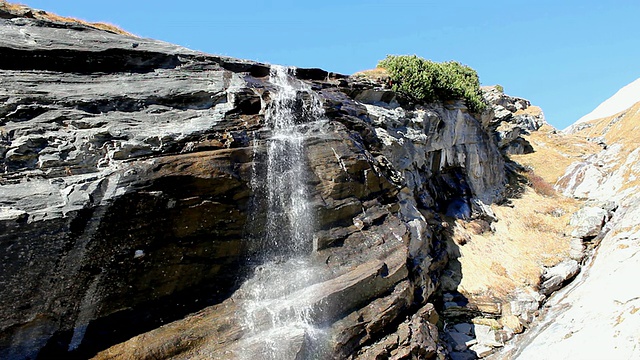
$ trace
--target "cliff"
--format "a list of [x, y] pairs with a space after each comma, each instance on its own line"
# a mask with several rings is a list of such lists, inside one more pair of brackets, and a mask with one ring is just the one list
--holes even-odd
[[[4, 13], [0, 22], [0, 102], [1, 140], [0, 215], [2, 259], [0, 266], [0, 357], [9, 359], [66, 357], [129, 358], [232, 358], [261, 354], [275, 343], [286, 344], [286, 357], [303, 358], [319, 348], [308, 330], [269, 334], [268, 316], [258, 312], [254, 334], [243, 323], [250, 284], [270, 275], [258, 251], [272, 251], [255, 242], [266, 232], [264, 181], [257, 169], [264, 167], [273, 130], [266, 122], [280, 91], [270, 65], [200, 53], [163, 42], [124, 35], [82, 24]], [[518, 264], [503, 262], [506, 253], [487, 254], [485, 262], [468, 261], [484, 257], [482, 241], [503, 239], [523, 215], [506, 210], [513, 196], [535, 197], [541, 207], [545, 199], [528, 189], [517, 165], [505, 156], [530, 153], [534, 148], [523, 136], [545, 124], [542, 112], [523, 99], [510, 97], [492, 87], [484, 90], [490, 106], [483, 114], [471, 114], [462, 100], [418, 105], [390, 90], [385, 81], [365, 76], [349, 77], [316, 69], [298, 69], [289, 81], [300, 84], [290, 102], [303, 133], [305, 185], [313, 215], [313, 243], [306, 246], [305, 266], [312, 270], [312, 280], [292, 289], [287, 298], [275, 298], [269, 311], [287, 313], [290, 298], [305, 303], [305, 316], [326, 333], [321, 353], [330, 358], [421, 358], [476, 355], [502, 345], [495, 336], [509, 337], [529, 323], [542, 298], [572, 276], [569, 247], [571, 237], [562, 236], [560, 227], [552, 232], [566, 248], [542, 264], [533, 261], [520, 280]], [[504, 243], [508, 256], [523, 256], [524, 242]], [[499, 276], [464, 283], [464, 279], [484, 270]], [[533, 258], [557, 250], [542, 247], [525, 255]], [[281, 259], [285, 275], [297, 266]], [[555, 216], [550, 209], [540, 217], [545, 221]], [[322, 105], [319, 113], [309, 113], [316, 102]], [[469, 350], [474, 336], [482, 347]], [[504, 284], [500, 292], [487, 290]]]

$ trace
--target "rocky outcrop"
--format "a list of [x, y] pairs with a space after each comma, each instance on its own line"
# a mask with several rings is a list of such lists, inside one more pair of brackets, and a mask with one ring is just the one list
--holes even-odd
[[580, 266], [576, 260], [571, 259], [562, 262], [550, 268], [547, 268], [542, 275], [540, 289], [540, 293], [546, 296], [550, 295], [551, 293], [560, 289], [568, 281], [572, 280], [577, 275], [580, 270]]
[[604, 224], [610, 218], [610, 214], [604, 209], [600, 207], [590, 206], [585, 206], [578, 211], [572, 218], [570, 224], [574, 228], [571, 233], [571, 236], [578, 238], [585, 239], [593, 238], [600, 234]]
[[483, 93], [485, 98], [490, 105], [485, 112], [484, 123], [492, 129], [496, 141], [501, 151], [506, 154], [523, 154], [533, 152], [533, 148], [529, 142], [522, 137], [531, 131], [535, 131], [547, 123], [541, 109], [536, 106], [532, 106], [528, 100], [509, 96], [505, 94], [502, 89], [497, 86], [491, 87], [483, 87]]
[[[242, 283], [257, 273], [251, 234], [262, 230], [261, 199], [255, 197], [255, 168], [260, 166], [269, 133], [264, 121], [274, 90], [266, 64], [203, 54], [162, 42], [113, 34], [82, 25], [14, 17], [0, 20], [0, 103], [1, 139], [0, 215], [2, 259], [0, 266], [0, 357], [9, 359], [94, 356], [101, 358], [228, 358], [262, 352], [264, 339], [247, 338], [239, 316], [244, 299]], [[506, 176], [501, 150], [509, 149], [520, 138], [497, 130], [505, 122], [517, 124], [540, 121], [517, 113], [530, 107], [527, 101], [496, 95], [502, 101], [486, 114], [471, 114], [462, 103], [408, 104], [379, 82], [341, 76], [316, 69], [297, 69], [296, 77], [314, 90], [298, 94], [300, 109], [312, 96], [322, 100], [326, 119], [308, 127], [305, 136], [309, 195], [315, 215], [314, 245], [308, 259], [317, 277], [314, 283], [293, 293], [292, 297], [307, 304], [312, 319], [328, 333], [327, 356], [346, 358], [432, 358], [447, 353], [438, 339], [437, 316], [432, 301], [447, 259], [444, 216], [463, 219], [489, 215], [486, 204], [503, 199]], [[287, 343], [286, 356], [302, 359], [311, 350], [307, 332], [272, 333], [274, 341]], [[285, 299], [276, 299], [278, 312], [290, 312]]]

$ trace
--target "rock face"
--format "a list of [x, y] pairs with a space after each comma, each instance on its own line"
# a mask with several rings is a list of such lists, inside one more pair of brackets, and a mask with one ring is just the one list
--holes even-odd
[[544, 295], [549, 295], [553, 292], [560, 289], [564, 283], [574, 278], [580, 270], [580, 267], [577, 261], [572, 259], [573, 260], [568, 260], [547, 269], [542, 275], [542, 281], [540, 287], [540, 292]]
[[571, 236], [574, 237], [584, 239], [596, 237], [601, 232], [602, 228], [609, 216], [606, 210], [599, 207], [586, 206], [580, 209], [571, 219], [570, 225], [574, 227], [573, 231], [571, 232]]
[[[103, 336], [118, 341], [199, 308], [205, 303], [226, 297], [236, 282], [235, 270], [240, 266], [242, 237], [249, 194], [251, 150], [243, 147], [245, 131], [259, 124], [256, 115], [261, 109], [260, 96], [246, 90], [243, 72], [269, 73], [265, 66], [233, 60], [210, 58], [169, 44], [116, 35], [79, 26], [68, 27], [17, 18], [2, 21], [0, 55], [3, 64], [0, 113], [2, 120], [2, 221], [2, 266], [1, 352], [3, 358], [32, 357], [39, 353], [98, 348]], [[115, 323], [123, 332], [107, 330]]]
[[[254, 167], [259, 166], [269, 132], [264, 119], [275, 89], [269, 81], [269, 65], [203, 54], [162, 42], [119, 35], [81, 25], [5, 16], [0, 21], [0, 169], [0, 246], [3, 255], [0, 264], [0, 359], [92, 357], [104, 358], [230, 358], [262, 353], [260, 339], [246, 338], [239, 317], [243, 281], [256, 271], [250, 234], [264, 226], [264, 220], [254, 216], [261, 200], [254, 197]], [[530, 107], [526, 101], [493, 94], [501, 101], [485, 114], [470, 114], [462, 103], [408, 105], [381, 84], [311, 69], [297, 69], [296, 78], [309, 84], [323, 104], [326, 120], [305, 134], [309, 195], [316, 218], [313, 252], [308, 257], [317, 272], [316, 283], [293, 293], [309, 304], [312, 318], [329, 332], [329, 345], [322, 351], [330, 358], [434, 358], [447, 353], [438, 340], [437, 315], [431, 301], [448, 258], [444, 248], [442, 214], [462, 219], [487, 213], [485, 204], [503, 199], [506, 181], [505, 166], [500, 150], [516, 151], [520, 129], [537, 126], [541, 118], [518, 114]], [[277, 342], [286, 342], [288, 358], [305, 358], [311, 350], [306, 332], [274, 334]], [[298, 98], [303, 109], [310, 93], [301, 93]]]

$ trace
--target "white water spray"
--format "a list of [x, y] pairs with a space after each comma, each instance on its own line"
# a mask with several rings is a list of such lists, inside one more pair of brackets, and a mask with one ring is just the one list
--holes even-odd
[[291, 77], [291, 69], [274, 66], [271, 71], [270, 81], [279, 88], [272, 101], [271, 107], [266, 115], [267, 125], [274, 131], [268, 142], [266, 172], [267, 219], [265, 244], [271, 247], [286, 256], [298, 255], [304, 250], [311, 237], [312, 223], [305, 181], [305, 171], [304, 136], [295, 122], [314, 120], [307, 118], [303, 114], [295, 113], [302, 111], [298, 96], [299, 91], [308, 89], [304, 88], [302, 83]]
[[253, 182], [254, 192], [264, 197], [264, 231], [255, 240], [257, 261], [261, 264], [255, 268], [253, 276], [244, 283], [239, 290], [242, 300], [244, 335], [241, 348], [240, 358], [251, 358], [257, 355], [254, 351], [261, 351], [260, 357], [267, 359], [310, 358], [322, 358], [320, 352], [322, 332], [314, 326], [312, 305], [308, 301], [303, 289], [322, 280], [321, 270], [312, 266], [308, 258], [312, 250], [313, 218], [308, 196], [306, 155], [304, 146], [305, 130], [322, 119], [323, 115], [321, 103], [311, 90], [309, 86], [293, 77], [293, 69], [279, 66], [271, 66], [270, 81], [276, 88], [265, 117], [266, 124], [271, 132], [266, 144], [266, 152], [263, 164], [254, 167]]

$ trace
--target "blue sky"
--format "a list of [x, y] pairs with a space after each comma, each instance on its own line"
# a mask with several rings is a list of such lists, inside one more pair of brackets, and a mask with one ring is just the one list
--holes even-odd
[[23, 4], [67, 16], [112, 23], [140, 36], [159, 39], [209, 53], [302, 67], [317, 67], [346, 74], [373, 67], [388, 54], [414, 54], [436, 61], [457, 60], [476, 69], [483, 85], [502, 84], [508, 94], [523, 97], [542, 107], [549, 122], [561, 130], [590, 111], [620, 88], [640, 77], [640, 0], [596, 1], [592, 0], [484, 1], [362, 1], [358, 0], [286, 1], [208, 1], [120, 0], [98, 1], [76, 0], [22, 0]]

